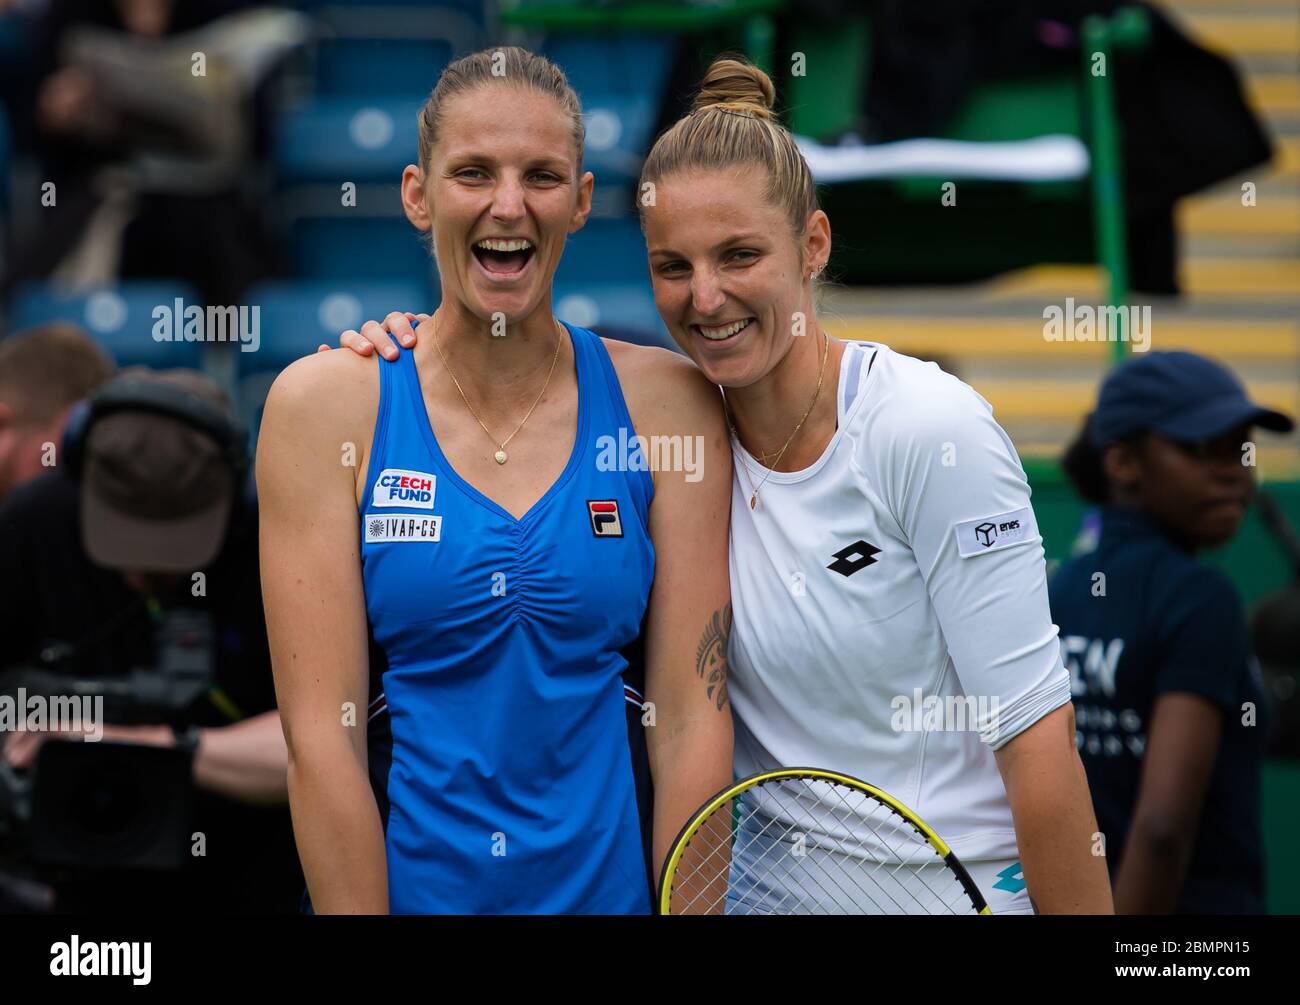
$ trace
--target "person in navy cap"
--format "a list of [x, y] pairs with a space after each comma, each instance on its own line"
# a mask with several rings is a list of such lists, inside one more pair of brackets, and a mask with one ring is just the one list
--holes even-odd
[[1100, 506], [1100, 532], [1096, 548], [1059, 568], [1049, 592], [1076, 708], [1077, 738], [1100, 828], [1095, 853], [1107, 855], [1117, 913], [1264, 913], [1263, 874], [1259, 816], [1260, 768], [1265, 730], [1258, 665], [1252, 657], [1242, 602], [1225, 574], [1198, 561], [1198, 554], [1233, 538], [1254, 495], [1252, 430], [1256, 427], [1283, 433], [1294, 429], [1291, 418], [1251, 402], [1239, 381], [1220, 364], [1188, 352], [1151, 352], [1117, 367], [1101, 386], [1097, 407], [1062, 460], [1066, 473], [1084, 498]]

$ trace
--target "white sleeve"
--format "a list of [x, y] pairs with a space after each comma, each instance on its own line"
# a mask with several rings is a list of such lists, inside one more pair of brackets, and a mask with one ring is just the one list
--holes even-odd
[[1070, 686], [1049, 608], [1044, 551], [1032, 507], [1028, 482], [1010, 439], [994, 419], [989, 404], [965, 384], [930, 365], [914, 375], [916, 383], [888, 440], [881, 473], [887, 502], [913, 549], [965, 695], [986, 698], [990, 715], [979, 723], [981, 739], [996, 750], [1042, 717], [1070, 700]]

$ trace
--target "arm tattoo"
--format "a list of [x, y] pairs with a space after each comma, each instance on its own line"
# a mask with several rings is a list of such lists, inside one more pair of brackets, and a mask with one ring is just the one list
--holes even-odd
[[732, 624], [732, 603], [728, 602], [725, 606], [713, 613], [702, 635], [697, 654], [697, 675], [706, 682], [706, 693], [720, 712], [728, 702], [727, 689], [727, 650]]

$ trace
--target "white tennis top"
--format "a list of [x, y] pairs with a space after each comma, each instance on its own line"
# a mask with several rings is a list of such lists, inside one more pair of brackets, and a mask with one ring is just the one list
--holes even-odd
[[778, 767], [818, 767], [849, 773], [886, 790], [916, 811], [965, 860], [1017, 857], [1012, 817], [993, 751], [1070, 698], [1070, 686], [1049, 612], [1044, 553], [1020, 460], [986, 400], [967, 385], [937, 367], [873, 343], [849, 343], [842, 361], [838, 392], [838, 429], [820, 458], [804, 471], [770, 474], [752, 511], [749, 497], [767, 471], [733, 438], [734, 476], [730, 568], [734, 622], [729, 651], [729, 688], [736, 724], [735, 769], [740, 776]]

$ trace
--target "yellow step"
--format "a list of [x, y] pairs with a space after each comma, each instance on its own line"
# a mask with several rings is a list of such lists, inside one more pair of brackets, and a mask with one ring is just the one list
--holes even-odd
[[[1090, 380], [1065, 381], [1059, 380], [981, 380], [971, 384], [990, 402], [999, 420], [1063, 420], [1082, 415], [1095, 405], [1098, 384]], [[1280, 410], [1292, 416], [1300, 415], [1300, 389], [1293, 381], [1259, 381], [1247, 382], [1251, 399], [1266, 407]]]
[[1184, 17], [1197, 12], [1220, 14], [1234, 14], [1238, 16], [1250, 16], [1242, 14], [1243, 7], [1265, 10], [1294, 7], [1294, 0], [1164, 0], [1161, 6]]
[[[1240, 187], [1221, 193], [1195, 197], [1181, 201], [1177, 211], [1178, 226], [1181, 234], [1270, 235], [1300, 235], [1300, 199], [1294, 196], [1280, 196], [1256, 192], [1256, 206], [1242, 206]], [[1260, 170], [1258, 178], [1245, 178], [1256, 183], [1267, 174], [1267, 170]]]
[[[1048, 342], [1044, 337], [1042, 317], [973, 318], [944, 319], [906, 316], [875, 316], [844, 321], [828, 319], [824, 322], [827, 331], [838, 338], [881, 342], [905, 354], [942, 354], [958, 360], [971, 357], [1047, 357], [1059, 360], [1064, 352], [1074, 359], [1085, 357], [1108, 359], [1113, 346], [1097, 342]], [[1160, 313], [1152, 311], [1152, 349], [1182, 349], [1227, 359], [1280, 358], [1290, 361], [1300, 360], [1300, 322], [1177, 320], [1161, 320]]]
[[[1256, 462], [1258, 479], [1263, 483], [1271, 481], [1292, 480], [1300, 471], [1300, 451], [1288, 446], [1267, 446], [1263, 435], [1257, 442]], [[1073, 439], [1076, 430], [1072, 428], [1067, 437], [1060, 442], [1020, 439], [1014, 441], [1017, 452], [1021, 458], [1059, 459], [1068, 443]], [[1077, 420], [1082, 423], [1082, 415]]]
[[1180, 11], [1176, 17], [1187, 26], [1193, 39], [1208, 48], [1217, 49], [1220, 53], [1236, 56], [1249, 54], [1292, 55], [1300, 48], [1300, 17], [1292, 7], [1291, 12], [1258, 16], [1242, 14], [1208, 14], [1197, 11]]
[[1266, 117], [1293, 115], [1300, 112], [1300, 76], [1285, 74], [1255, 74], [1247, 77], [1245, 83], [1246, 94], [1251, 105], [1259, 112]]
[[[1190, 258], [1180, 264], [1180, 281], [1185, 293], [1192, 296], [1218, 299], [1261, 298], [1288, 300], [1300, 297], [1300, 261], [1290, 259]], [[984, 284], [974, 297], [980, 303], [1027, 299], [1044, 299], [1046, 303], [1060, 300], [1065, 296], [1086, 297], [1097, 303], [1102, 296], [1106, 276], [1099, 266], [1074, 266], [1044, 265], [1022, 269]], [[1141, 304], [1141, 297], [1136, 295], [1129, 302]]]
[[1280, 174], [1289, 175], [1300, 174], [1300, 139], [1288, 138], [1278, 142], [1274, 160], [1271, 166], [1274, 171]]
[[1211, 296], [1217, 298], [1241, 296], [1276, 299], [1300, 296], [1300, 260], [1271, 258], [1261, 259], [1249, 259], [1189, 258], [1180, 264], [1180, 279], [1185, 290], [1193, 296]]

